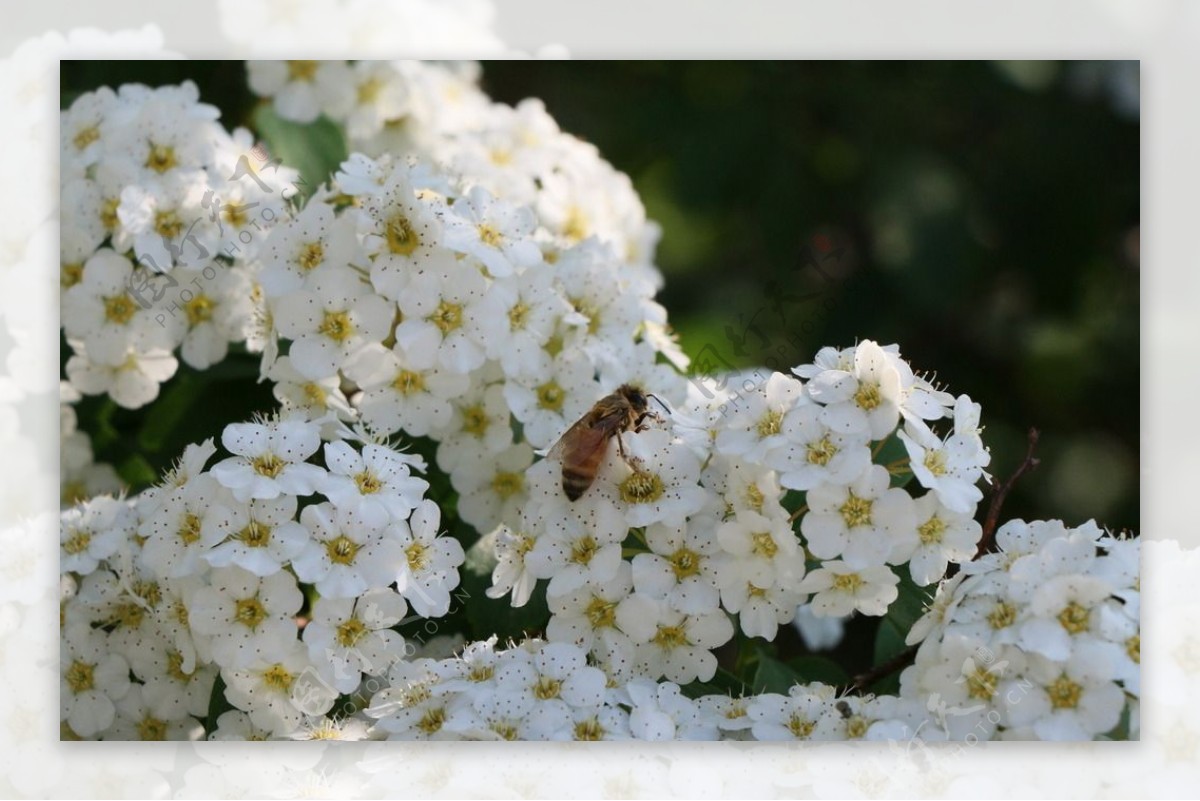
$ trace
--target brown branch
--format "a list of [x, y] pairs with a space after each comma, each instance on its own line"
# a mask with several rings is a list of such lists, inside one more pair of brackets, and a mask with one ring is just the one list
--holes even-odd
[[913, 645], [902, 651], [892, 658], [881, 664], [876, 666], [865, 672], [854, 677], [849, 687], [850, 690], [866, 690], [877, 681], [886, 676], [903, 669], [913, 662], [918, 649], [918, 645]]
[[990, 504], [982, 528], [982, 536], [976, 554], [975, 559], [987, 552], [992, 548], [1002, 506], [1009, 492], [1020, 477], [1025, 473], [1037, 467], [1040, 461], [1034, 454], [1039, 438], [1039, 431], [1035, 428], [1030, 428], [1028, 434], [1028, 443], [1025, 458], [1008, 479], [1002, 484], [997, 485], [995, 481], [992, 482], [993, 492]]

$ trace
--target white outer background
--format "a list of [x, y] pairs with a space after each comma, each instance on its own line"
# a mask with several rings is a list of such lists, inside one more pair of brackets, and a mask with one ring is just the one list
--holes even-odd
[[[272, 0], [82, 3], [42, 0], [11, 10], [0, 33], [0, 178], [0, 581], [0, 796], [37, 797], [713, 797], [1040, 796], [1102, 797], [1188, 795], [1200, 787], [1200, 540], [1195, 501], [1200, 495], [1200, 322], [1196, 243], [1200, 150], [1200, 4], [1179, 0], [1130, 0], [967, 2], [617, 0], [594, 3], [530, 0]], [[847, 744], [805, 748], [756, 744], [568, 746], [465, 744], [158, 744], [58, 743], [57, 570], [57, 145], [58, 58], [162, 57], [163, 50], [195, 58], [565, 55], [574, 58], [1133, 58], [1142, 60], [1142, 364], [1109, 364], [1142, 399], [1142, 481], [1144, 694], [1142, 743], [1063, 746], [1007, 743], [925, 748], [903, 744]]]

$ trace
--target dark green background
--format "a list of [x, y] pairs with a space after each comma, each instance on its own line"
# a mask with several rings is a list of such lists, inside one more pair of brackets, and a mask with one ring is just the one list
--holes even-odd
[[[807, 361], [822, 344], [849, 345], [861, 337], [896, 343], [918, 370], [936, 371], [938, 381], [981, 402], [994, 473], [1006, 476], [1020, 459], [1027, 427], [1040, 427], [1042, 467], [1020, 483], [1004, 510], [1004, 517], [1059, 517], [1076, 524], [1091, 517], [1113, 528], [1138, 528], [1139, 321], [1138, 317], [1139, 131], [1137, 119], [1119, 114], [1106, 93], [1071, 92], [1070, 64], [1041, 65], [1045, 86], [1027, 90], [991, 62], [505, 62], [484, 64], [484, 88], [500, 101], [540, 96], [563, 129], [597, 144], [604, 156], [631, 177], [664, 234], [657, 259], [667, 279], [661, 298], [690, 355], [706, 352], [739, 367], [775, 360], [781, 367]], [[101, 84], [198, 82], [203, 100], [221, 107], [226, 125], [247, 124], [257, 100], [247, 91], [241, 62], [64, 62], [62, 70], [64, 101]], [[261, 385], [220, 401], [229, 415], [269, 400]], [[818, 236], [844, 252], [820, 261], [828, 280], [803, 261]], [[760, 332], [737, 354], [725, 330], [741, 333], [751, 320]]]

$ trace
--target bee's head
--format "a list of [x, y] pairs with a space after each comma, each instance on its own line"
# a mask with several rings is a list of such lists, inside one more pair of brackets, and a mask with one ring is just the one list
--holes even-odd
[[638, 413], [645, 411], [648, 405], [647, 395], [638, 387], [628, 384], [623, 384], [615, 391], [620, 395], [626, 399]]

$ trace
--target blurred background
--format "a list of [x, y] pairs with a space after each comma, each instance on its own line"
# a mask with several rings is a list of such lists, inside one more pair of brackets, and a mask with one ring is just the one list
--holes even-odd
[[[896, 344], [917, 370], [935, 372], [938, 382], [981, 403], [994, 474], [1006, 478], [1022, 459], [1028, 427], [1041, 430], [1040, 469], [1020, 482], [1004, 507], [1004, 518], [1061, 518], [1074, 525], [1091, 518], [1113, 529], [1139, 528], [1139, 80], [1136, 62], [679, 62], [498, 61], [484, 63], [483, 86], [496, 100], [513, 103], [530, 96], [541, 98], [563, 129], [596, 144], [605, 158], [630, 176], [663, 234], [657, 259], [667, 281], [659, 297], [699, 373], [759, 365], [783, 369], [808, 361], [822, 345], [848, 346], [861, 338]], [[242, 62], [155, 62], [62, 62], [63, 103], [102, 84], [198, 82], [202, 99], [219, 107], [226, 125], [247, 124], [256, 100], [246, 88]], [[261, 384], [250, 397], [216, 396], [230, 419], [271, 399]], [[118, 450], [125, 421], [117, 411], [106, 442]], [[181, 420], [159, 421], [158, 436], [173, 439]], [[182, 369], [173, 391], [190, 392]], [[96, 437], [97, 457], [104, 458], [105, 432]]]

